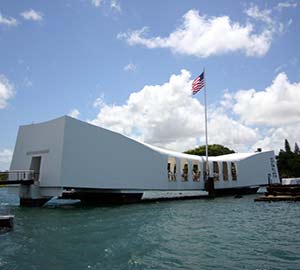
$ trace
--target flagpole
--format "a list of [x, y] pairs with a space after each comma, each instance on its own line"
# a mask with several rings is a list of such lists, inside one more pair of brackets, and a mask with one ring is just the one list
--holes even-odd
[[205, 112], [205, 141], [206, 145], [205, 147], [206, 157], [205, 174], [206, 175], [205, 177], [206, 179], [204, 180], [208, 180], [208, 174], [209, 176], [208, 167], [208, 142], [207, 125], [207, 106], [206, 89], [206, 79], [205, 68], [203, 69], [204, 77], [204, 96]]

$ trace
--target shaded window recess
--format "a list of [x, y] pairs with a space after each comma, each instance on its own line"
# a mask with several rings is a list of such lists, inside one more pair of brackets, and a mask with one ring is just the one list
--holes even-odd
[[200, 172], [198, 164], [193, 164], [193, 181], [195, 182], [199, 182], [200, 180]]
[[237, 181], [237, 168], [236, 163], [232, 162], [231, 162], [231, 171], [232, 179], [233, 181]]
[[188, 161], [186, 160], [182, 160], [181, 163], [181, 179], [183, 182], [188, 181], [188, 177], [189, 169]]
[[172, 157], [169, 157], [168, 160], [167, 170], [168, 178], [169, 181], [176, 181], [176, 159]]
[[219, 167], [218, 162], [214, 161], [213, 164], [213, 176], [215, 181], [219, 181]]

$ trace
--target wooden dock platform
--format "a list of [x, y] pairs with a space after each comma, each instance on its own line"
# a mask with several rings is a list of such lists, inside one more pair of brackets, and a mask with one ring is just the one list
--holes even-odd
[[267, 191], [264, 196], [259, 197], [255, 199], [256, 202], [265, 201], [270, 201], [268, 202], [275, 201], [300, 201], [300, 185], [281, 185], [277, 184], [279, 185], [271, 185], [267, 186]]

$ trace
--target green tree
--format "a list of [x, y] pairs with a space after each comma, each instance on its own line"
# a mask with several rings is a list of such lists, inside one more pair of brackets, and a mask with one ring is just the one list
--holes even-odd
[[[208, 145], [208, 155], [211, 156], [217, 156], [224, 155], [234, 153], [236, 152], [222, 145], [216, 144], [212, 144], [214, 145]], [[205, 156], [206, 155], [205, 150], [205, 145], [197, 147], [197, 148], [186, 151], [184, 153], [201, 156]]]
[[294, 152], [296, 154], [300, 154], [300, 152], [299, 147], [297, 143], [295, 143]]
[[295, 143], [295, 148], [294, 152], [292, 152], [288, 141], [285, 138], [285, 150], [281, 149], [277, 157], [277, 164], [280, 176], [284, 178], [296, 177], [300, 177], [300, 153], [299, 148], [297, 143]]
[[291, 152], [291, 148], [289, 143], [287, 139], [285, 139], [285, 152]]
[[0, 170], [0, 181], [5, 180], [9, 179], [8, 178], [8, 176], [7, 172], [1, 172]]

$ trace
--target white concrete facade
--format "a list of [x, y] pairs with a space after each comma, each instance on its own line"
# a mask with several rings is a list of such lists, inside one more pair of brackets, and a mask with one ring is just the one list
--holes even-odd
[[[204, 158], [165, 150], [139, 142], [117, 133], [81, 121], [67, 116], [46, 122], [22, 126], [19, 129], [10, 170], [27, 170], [32, 169], [33, 159], [37, 157], [40, 161], [39, 168], [39, 183], [41, 196], [59, 196], [65, 187], [111, 190], [137, 191], [154, 190], [199, 190], [204, 189], [203, 172], [203, 166]], [[217, 161], [219, 181], [215, 181], [215, 188], [224, 188], [243, 187], [267, 184], [269, 180], [275, 183], [279, 182], [278, 172], [273, 151], [259, 153], [241, 154], [233, 154], [209, 158], [210, 175], [214, 175]], [[192, 166], [200, 172], [199, 178], [195, 177]], [[234, 166], [236, 173], [236, 180], [233, 179], [231, 166]], [[186, 175], [182, 176], [185, 169]], [[176, 163], [176, 172], [174, 172]]]

